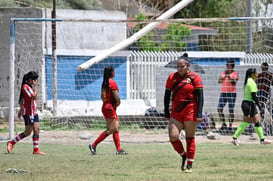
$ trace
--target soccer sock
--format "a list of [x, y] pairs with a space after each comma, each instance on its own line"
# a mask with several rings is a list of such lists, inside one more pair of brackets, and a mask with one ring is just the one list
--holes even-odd
[[196, 149], [195, 138], [193, 137], [188, 137], [186, 138], [187, 148], [187, 163], [188, 165], [192, 165], [192, 162], [193, 164]]
[[171, 143], [173, 147], [178, 154], [182, 156], [185, 156], [186, 154], [184, 150], [182, 142], [181, 143], [180, 139], [175, 140], [177, 141], [171, 142]]
[[120, 142], [119, 132], [114, 132], [113, 135], [113, 139], [117, 150], [120, 151], [121, 151]]
[[23, 133], [25, 132], [21, 133], [14, 138], [10, 143], [13, 145], [14, 145], [18, 142], [26, 137], [25, 133]]
[[92, 145], [95, 147], [107, 137], [108, 135], [105, 130], [104, 132], [102, 132]]
[[258, 123], [255, 123], [255, 128], [254, 126], [255, 131], [260, 139], [261, 140], [265, 139], [264, 138], [263, 129], [260, 124], [260, 122], [256, 122]]
[[35, 151], [39, 150], [39, 135], [33, 135], [33, 150]]
[[237, 139], [244, 131], [249, 124], [250, 123], [244, 122], [241, 123], [241, 124], [237, 129], [233, 136], [233, 138]]

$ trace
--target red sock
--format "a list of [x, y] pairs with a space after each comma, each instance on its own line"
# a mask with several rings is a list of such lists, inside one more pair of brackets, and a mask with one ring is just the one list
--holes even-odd
[[107, 131], [105, 131], [100, 134], [100, 135], [95, 141], [92, 145], [95, 147], [107, 137], [109, 135], [105, 132]]
[[187, 148], [187, 163], [188, 165], [192, 165], [193, 161], [194, 161], [195, 151], [196, 151], [195, 138], [193, 137], [188, 137], [186, 138]]
[[171, 142], [171, 143], [173, 147], [179, 155], [183, 156], [187, 155], [186, 154], [184, 150], [182, 142], [181, 143], [180, 139], [175, 140], [177, 141]]
[[39, 150], [39, 135], [33, 135], [33, 150], [35, 151]]
[[119, 132], [114, 132], [113, 135], [113, 139], [117, 150], [120, 151], [121, 151], [120, 142]]
[[24, 132], [18, 135], [11, 141], [9, 142], [14, 145], [18, 142], [26, 137], [25, 133]]

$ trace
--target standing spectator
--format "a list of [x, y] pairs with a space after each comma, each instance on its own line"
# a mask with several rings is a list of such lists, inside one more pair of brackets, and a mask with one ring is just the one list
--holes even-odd
[[93, 144], [89, 144], [89, 148], [92, 154], [96, 155], [96, 149], [97, 145], [101, 142], [108, 136], [112, 134], [113, 134], [113, 138], [116, 148], [116, 155], [126, 155], [127, 153], [120, 147], [119, 126], [119, 122], [118, 117], [116, 113], [116, 109], [120, 104], [120, 98], [118, 93], [119, 91], [118, 87], [116, 83], [113, 79], [115, 76], [115, 72], [113, 67], [109, 66], [104, 68], [104, 75], [101, 92], [101, 98], [103, 102], [102, 108], [102, 112], [105, 118], [106, 122], [107, 129], [103, 132], [98, 137]]
[[[272, 73], [268, 71], [269, 67], [268, 63], [266, 62], [265, 62], [261, 64], [261, 68], [262, 72], [258, 74], [257, 82], [258, 92], [258, 97], [261, 104], [262, 109], [264, 109], [266, 104], [268, 100], [269, 99], [270, 99], [271, 90], [270, 88], [272, 84], [273, 86], [273, 75]], [[264, 116], [262, 115], [261, 115], [262, 117]], [[264, 112], [263, 110], [262, 112]]]
[[18, 113], [19, 118], [23, 115], [24, 120], [25, 124], [25, 131], [16, 136], [12, 141], [8, 141], [7, 144], [7, 150], [10, 154], [15, 144], [19, 142], [21, 140], [30, 135], [33, 130], [33, 154], [43, 155], [47, 154], [42, 152], [41, 152], [39, 148], [39, 132], [40, 128], [39, 119], [37, 112], [37, 93], [38, 95], [37, 89], [38, 77], [39, 77], [37, 73], [33, 71], [31, 71], [24, 75], [21, 88], [19, 100], [20, 109]]
[[243, 121], [239, 127], [237, 129], [233, 137], [232, 143], [237, 146], [239, 144], [237, 140], [237, 139], [244, 131], [249, 124], [249, 123], [253, 122], [255, 131], [258, 135], [260, 139], [260, 143], [263, 144], [269, 144], [272, 142], [268, 140], [265, 140], [263, 132], [263, 128], [261, 127], [260, 118], [256, 108], [256, 104], [258, 106], [260, 111], [261, 111], [261, 107], [258, 99], [256, 94], [258, 93], [257, 86], [255, 82], [257, 78], [258, 74], [255, 68], [251, 68], [246, 71], [246, 74], [244, 84], [244, 95], [243, 100], [241, 106], [243, 112], [244, 118], [243, 116]]
[[[170, 74], [167, 80], [166, 84], [166, 88], [164, 98], [164, 104], [165, 118], [169, 120], [169, 139], [174, 149], [182, 158], [181, 170], [187, 173], [191, 173], [196, 149], [195, 140], [195, 132], [197, 127], [197, 123], [200, 123], [202, 120], [203, 96], [203, 84], [201, 79], [199, 75], [194, 72], [189, 70], [190, 66], [190, 62], [185, 53], [177, 62], [177, 72]], [[185, 151], [182, 143], [179, 137], [180, 133], [182, 129], [185, 129], [186, 142], [187, 146], [187, 151]], [[169, 112], [169, 106], [171, 95], [172, 93], [172, 104], [171, 115]], [[187, 161], [187, 167], [186, 164], [186, 159]]]
[[237, 72], [235, 70], [234, 72], [235, 64], [234, 60], [229, 60], [226, 65], [227, 69], [224, 71], [223, 71], [218, 80], [218, 84], [222, 84], [220, 98], [219, 96], [218, 108], [217, 110], [220, 118], [222, 122], [222, 125], [220, 130], [226, 130], [227, 128], [227, 126], [225, 122], [225, 117], [223, 112], [224, 106], [225, 108], [226, 103], [228, 103], [229, 117], [229, 130], [232, 130], [232, 126], [234, 118], [234, 109], [236, 98], [236, 84], [239, 78], [239, 76]]

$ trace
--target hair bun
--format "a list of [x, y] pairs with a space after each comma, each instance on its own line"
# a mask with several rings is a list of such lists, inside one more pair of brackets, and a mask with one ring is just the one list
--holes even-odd
[[181, 56], [184, 57], [188, 58], [188, 54], [186, 53], [185, 53]]

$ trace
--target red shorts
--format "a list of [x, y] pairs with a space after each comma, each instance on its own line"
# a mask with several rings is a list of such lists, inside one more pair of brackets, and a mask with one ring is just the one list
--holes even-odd
[[196, 110], [195, 112], [196, 108], [195, 110], [194, 105], [195, 104], [191, 103], [189, 104], [181, 111], [180, 112], [176, 111], [174, 110], [176, 110], [176, 106], [173, 107], [171, 113], [170, 117], [173, 118], [178, 121], [182, 123], [186, 121], [197, 121], [196, 116]]
[[116, 113], [116, 108], [115, 108], [110, 104], [106, 104], [102, 106], [102, 112], [106, 120], [107, 119], [116, 119], [118, 122], [118, 117]]

